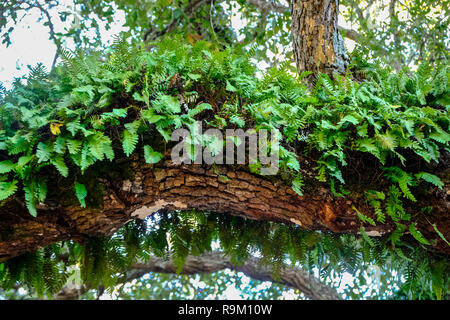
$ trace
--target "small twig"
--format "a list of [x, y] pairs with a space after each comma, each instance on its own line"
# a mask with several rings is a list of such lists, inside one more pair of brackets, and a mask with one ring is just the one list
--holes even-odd
[[47, 9], [44, 8], [37, 0], [35, 5], [31, 4], [29, 4], [30, 8], [34, 8], [33, 7], [37, 8], [46, 16], [48, 23], [50, 35], [50, 39], [55, 43], [56, 47], [56, 52], [52, 63], [51, 70], [55, 67], [57, 59], [58, 59], [61, 48], [60, 44], [57, 38], [56, 39], [56, 35], [53, 23], [51, 19], [51, 17]]
[[217, 43], [222, 44], [220, 45], [226, 46], [226, 44], [222, 43], [218, 38], [216, 33], [214, 29], [214, 25], [213, 23], [212, 16], [214, 5], [214, 0], [211, 0], [210, 7], [210, 23], [212, 31], [212, 32]]

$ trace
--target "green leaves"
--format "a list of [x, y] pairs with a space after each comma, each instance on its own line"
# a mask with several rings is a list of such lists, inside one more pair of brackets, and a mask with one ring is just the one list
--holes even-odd
[[[159, 139], [169, 142], [174, 129], [189, 126], [196, 120], [203, 120], [203, 124], [221, 129], [234, 128], [278, 129], [281, 135], [279, 152], [281, 175], [297, 194], [303, 195], [304, 183], [299, 169], [305, 160], [318, 180], [329, 184], [334, 197], [346, 197], [346, 182], [356, 183], [354, 177], [365, 181], [366, 165], [372, 191], [361, 190], [375, 214], [370, 217], [357, 213], [363, 223], [393, 223], [410, 225], [416, 217], [415, 212], [407, 212], [405, 202], [416, 201], [416, 190], [429, 183], [443, 189], [444, 183], [433, 173], [420, 171], [419, 161], [439, 161], [450, 140], [448, 111], [444, 104], [449, 93], [447, 67], [430, 72], [424, 67], [417, 71], [398, 74], [377, 70], [367, 74], [365, 82], [359, 83], [348, 77], [337, 77], [333, 80], [321, 74], [314, 88], [309, 90], [299, 81], [306, 73], [296, 77], [289, 72], [289, 61], [267, 71], [262, 80], [255, 76], [256, 69], [246, 57], [237, 55], [230, 49], [222, 51], [211, 49], [202, 41], [190, 45], [167, 39], [150, 52], [134, 48], [125, 41], [115, 43], [112, 54], [107, 60], [81, 55], [65, 62], [57, 77], [20, 86], [0, 100], [0, 149], [5, 152], [0, 163], [1, 198], [5, 199], [17, 191], [18, 186], [24, 185], [27, 206], [32, 214], [36, 214], [36, 203], [45, 199], [42, 168], [51, 165], [64, 177], [69, 177], [69, 172], [80, 181], [86, 181], [81, 177], [94, 163], [115, 159], [115, 150], [121, 146], [126, 156], [132, 156], [141, 140], [146, 163], [155, 164], [163, 159]], [[81, 205], [86, 206], [86, 188], [78, 182], [74, 187]], [[261, 163], [249, 165], [252, 172], [260, 173]], [[405, 230], [400, 230], [397, 241]]]
[[4, 200], [8, 198], [14, 194], [17, 190], [17, 185], [18, 181], [16, 180], [14, 180], [10, 182], [0, 182], [0, 201]]
[[416, 229], [416, 223], [411, 223], [409, 226], [409, 230], [411, 234], [412, 234], [415, 239], [421, 243], [428, 245], [430, 245], [429, 241], [425, 238], [424, 237], [421, 232]]
[[373, 155], [381, 161], [381, 158], [380, 151], [376, 144], [375, 145], [375, 140], [371, 138], [365, 138], [363, 139], [357, 140], [358, 144], [358, 146], [357, 150], [364, 152], [367, 152]]
[[157, 99], [152, 101], [152, 104], [156, 111], [160, 113], [166, 112], [170, 114], [176, 114], [181, 112], [181, 107], [178, 98], [172, 96], [164, 95], [160, 95]]
[[130, 131], [126, 129], [123, 133], [123, 137], [122, 144], [124, 153], [128, 156], [132, 154], [135, 149], [138, 142], [138, 135], [136, 132]]
[[387, 199], [385, 203], [386, 208], [386, 212], [393, 221], [398, 222], [402, 220], [406, 221], [410, 221], [410, 215], [406, 213], [403, 204], [402, 200], [400, 198], [402, 194], [400, 190], [394, 185], [391, 185], [387, 194]]
[[125, 124], [125, 128], [127, 128], [123, 131], [122, 140], [122, 145], [124, 152], [127, 156], [131, 155], [135, 149], [137, 145], [139, 137], [137, 133], [138, 130], [141, 124], [141, 120], [137, 120], [130, 123]]
[[236, 115], [232, 115], [230, 118], [230, 123], [236, 124], [238, 127], [243, 128], [245, 127], [245, 120], [240, 116]]
[[88, 138], [88, 147], [91, 155], [97, 159], [97, 160], [102, 161], [105, 157], [111, 161], [114, 159], [114, 152], [112, 148], [112, 143], [109, 137], [105, 136], [102, 132], [98, 132]]
[[300, 173], [299, 173], [293, 181], [292, 184], [292, 190], [296, 192], [299, 196], [303, 196], [302, 187], [303, 189], [304, 184], [303, 180]]
[[69, 172], [68, 168], [65, 163], [64, 159], [62, 156], [58, 155], [51, 160], [51, 163], [55, 166], [58, 171], [63, 177], [67, 177]]
[[79, 153], [81, 149], [82, 143], [82, 141], [70, 139], [67, 139], [66, 142], [67, 148], [70, 154], [74, 155]]
[[287, 158], [286, 166], [292, 169], [297, 172], [300, 171], [300, 165], [298, 161], [295, 157], [295, 156], [292, 155]]
[[157, 163], [163, 158], [163, 154], [160, 153], [153, 150], [150, 146], [146, 145], [144, 147], [144, 155], [146, 163], [153, 164]]
[[36, 197], [34, 193], [33, 187], [33, 183], [30, 183], [24, 186], [25, 198], [26, 206], [30, 214], [34, 217], [38, 216], [37, 215], [36, 204]]
[[[277, 128], [282, 134], [281, 175], [284, 183], [292, 183], [292, 189], [301, 196], [304, 191], [304, 183], [300, 174], [300, 165], [304, 166], [307, 183], [316, 173], [319, 180], [330, 183], [335, 196], [343, 196], [342, 188], [345, 182], [354, 184], [347, 189], [362, 195], [370, 187], [365, 199], [375, 213], [369, 217], [356, 211], [363, 224], [389, 223], [398, 225], [390, 239], [395, 249], [408, 259], [407, 272], [401, 276], [413, 280], [423, 271], [423, 267], [410, 271], [410, 265], [424, 261], [421, 256], [414, 257], [406, 246], [400, 248], [402, 235], [408, 230], [421, 243], [431, 243], [418, 231], [416, 221], [423, 215], [408, 201], [415, 201], [417, 190], [423, 186], [443, 188], [443, 182], [432, 172], [423, 172], [422, 160], [439, 162], [441, 151], [448, 149], [448, 66], [432, 73], [423, 68], [415, 72], [394, 73], [376, 69], [364, 61], [365, 82], [357, 83], [350, 78], [321, 76], [314, 90], [308, 91], [300, 82], [298, 77], [292, 76], [287, 67], [275, 68], [265, 74], [262, 81], [255, 77], [255, 68], [245, 59], [229, 50], [222, 51], [211, 49], [204, 42], [190, 46], [174, 40], [164, 40], [150, 51], [134, 49], [128, 42], [116, 43], [111, 56], [107, 60], [79, 55], [58, 68], [57, 76], [36, 80], [30, 79], [29, 85], [17, 85], [9, 95], [0, 98], [0, 150], [0, 201], [17, 193], [18, 186], [24, 186], [26, 204], [31, 214], [36, 215], [36, 204], [44, 201], [47, 193], [46, 177], [53, 166], [64, 177], [73, 176], [88, 185], [83, 172], [93, 164], [114, 158], [114, 151], [122, 149], [130, 157], [142, 140], [145, 162], [153, 164], [162, 160], [160, 140], [169, 141], [173, 129], [189, 124], [196, 118], [206, 120], [202, 123], [222, 128], [239, 127]], [[217, 235], [235, 261], [243, 261], [255, 238], [259, 250], [271, 258], [280, 256], [281, 249], [295, 253], [302, 265], [323, 268], [323, 262], [340, 261], [339, 267], [353, 269], [359, 266], [359, 254], [343, 261], [342, 254], [354, 251], [349, 237], [329, 237], [322, 242], [298, 229], [280, 225], [275, 230], [270, 226], [227, 217], [194, 218], [188, 216], [180, 220], [163, 220], [159, 234], [152, 233], [148, 240], [162, 254], [169, 250], [167, 235], [169, 231], [179, 271], [187, 254], [206, 248], [209, 239]], [[386, 252], [381, 249], [384, 239], [369, 238], [362, 225], [360, 231], [369, 246], [363, 245], [363, 254], [383, 268], [389, 264], [381, 262]], [[85, 250], [86, 270], [96, 263], [107, 265], [114, 259], [89, 259], [89, 253], [108, 253], [107, 241], [98, 241], [102, 243]], [[86, 207], [87, 188], [77, 181], [73, 187], [80, 206]], [[433, 280], [436, 296], [446, 296], [441, 289], [445, 273], [439, 271]], [[430, 287], [428, 280], [420, 280], [421, 287]], [[180, 75], [180, 83], [172, 81], [175, 73]], [[434, 224], [437, 235], [448, 243]], [[407, 281], [407, 288], [417, 288]], [[361, 189], [354, 188], [357, 180]], [[392, 169], [382, 171], [384, 165]], [[175, 14], [183, 13], [179, 7]], [[431, 264], [429, 268], [440, 269]], [[108, 269], [106, 273], [117, 274]]]
[[116, 116], [120, 118], [125, 118], [127, 115], [127, 109], [118, 109], [116, 108], [112, 110], [112, 113]]
[[85, 185], [80, 183], [76, 182], [74, 188], [75, 194], [82, 208], [85, 208], [86, 206], [85, 198], [87, 197], [87, 191]]
[[238, 90], [232, 85], [231, 84], [227, 79], [226, 84], [226, 90], [231, 92], [235, 92]]
[[202, 103], [198, 105], [194, 108], [195, 109], [189, 110], [188, 115], [191, 117], [193, 117], [205, 110], [212, 110], [212, 106], [210, 104], [206, 103]]
[[279, 146], [280, 153], [280, 157], [282, 160], [282, 164], [283, 162], [286, 166], [288, 168], [295, 171], [295, 172], [299, 172], [300, 170], [300, 164], [297, 159], [296, 154], [292, 152], [287, 150], [283, 147]]
[[352, 124], [355, 125], [359, 124], [360, 120], [360, 119], [357, 118], [362, 118], [359, 115], [355, 114], [351, 114], [344, 116], [339, 122], [338, 124], [341, 125], [345, 124], [347, 122]]
[[200, 74], [188, 73], [187, 76], [193, 80], [195, 81], [199, 80], [202, 76]]
[[368, 223], [373, 226], [376, 226], [376, 224], [373, 219], [361, 213], [356, 207], [352, 206], [352, 208], [357, 214], [360, 220], [366, 223]]
[[0, 161], [0, 174], [4, 174], [9, 172], [13, 170], [15, 168], [15, 164], [10, 160]]
[[53, 151], [51, 146], [50, 143], [47, 143], [39, 142], [36, 153], [38, 160], [39, 163], [46, 162], [50, 160], [52, 151]]
[[385, 223], [386, 219], [386, 217], [382, 209], [381, 208], [381, 201], [385, 201], [385, 193], [374, 190], [368, 190], [365, 195], [368, 202], [373, 208], [377, 216], [377, 221], [382, 222], [380, 223]]
[[379, 143], [382, 148], [388, 150], [392, 151], [397, 146], [397, 142], [396, 137], [389, 132], [385, 133], [387, 134], [378, 134], [376, 137], [377, 142]]
[[416, 200], [408, 186], [414, 186], [416, 185], [416, 181], [414, 180], [412, 175], [408, 173], [397, 167], [384, 167], [386, 168], [382, 168], [385, 172], [385, 176], [393, 182], [398, 184], [405, 197], [410, 200], [414, 202], [416, 202]]
[[376, 246], [375, 245], [374, 243], [367, 233], [364, 227], [362, 225], [360, 228], [360, 233], [365, 241], [372, 247]]
[[148, 92], [144, 92], [142, 95], [138, 92], [136, 92], [133, 94], [133, 98], [137, 101], [144, 102], [147, 106], [149, 103], [149, 97]]
[[438, 229], [436, 225], [437, 224], [432, 224], [433, 227], [435, 231], [439, 236], [445, 243], [450, 246], [450, 243]]
[[73, 121], [66, 124], [67, 130], [74, 136], [76, 135], [78, 131], [82, 129], [82, 126], [80, 124], [80, 118], [77, 118], [77, 119]]
[[146, 121], [151, 124], [157, 123], [158, 121], [162, 120], [167, 119], [165, 116], [159, 115], [154, 114], [154, 109], [144, 109], [146, 110], [142, 110], [141, 115], [142, 115], [142, 119]]
[[425, 172], [420, 172], [415, 175], [417, 179], [422, 179], [432, 184], [441, 189], [444, 185], [440, 178], [435, 175]]
[[95, 88], [91, 85], [87, 85], [79, 87], [73, 89], [72, 95], [74, 98], [74, 100], [85, 105], [89, 105], [92, 100], [93, 99], [95, 94], [94, 92]]

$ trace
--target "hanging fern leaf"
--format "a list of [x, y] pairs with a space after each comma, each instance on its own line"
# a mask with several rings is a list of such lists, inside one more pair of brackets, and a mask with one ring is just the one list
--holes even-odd
[[418, 201], [416, 200], [408, 186], [410, 183], [410, 176], [406, 174], [399, 178], [398, 181], [399, 186], [403, 193], [406, 198], [414, 202]]
[[130, 131], [126, 129], [123, 133], [123, 139], [122, 144], [124, 152], [127, 156], [131, 155], [135, 149], [138, 142], [138, 136], [136, 132], [130, 132]]
[[36, 155], [40, 163], [48, 161], [51, 157], [52, 149], [50, 145], [49, 144], [45, 144], [41, 142], [40, 142], [37, 147]]
[[376, 224], [372, 218], [368, 217], [360, 212], [356, 207], [352, 206], [352, 208], [357, 214], [360, 220], [362, 220], [364, 222], [371, 224], [372, 226], [376, 226]]
[[77, 182], [76, 182], [74, 187], [75, 193], [76, 196], [82, 208], [85, 208], [86, 206], [85, 198], [87, 197], [87, 191], [85, 186], [84, 185]]
[[365, 241], [372, 247], [376, 246], [375, 245], [374, 243], [367, 233], [364, 227], [362, 225], [360, 228], [360, 233]]
[[433, 227], [435, 231], [439, 236], [442, 240], [450, 246], [450, 243], [438, 229], [436, 225], [437, 224], [432, 224]]
[[89, 150], [92, 156], [96, 158], [98, 160], [103, 160], [105, 156], [110, 160], [114, 160], [114, 154], [113, 150], [111, 146], [112, 142], [111, 142], [110, 138], [99, 132], [89, 138], [88, 142]]
[[299, 173], [293, 181], [292, 184], [292, 190], [294, 190], [299, 196], [303, 196], [302, 187], [303, 189], [304, 184], [303, 180], [300, 173]]
[[23, 189], [24, 189], [25, 194], [25, 198], [26, 206], [30, 214], [34, 217], [36, 217], [37, 216], [36, 201], [37, 200], [33, 189], [33, 183], [28, 183], [30, 184], [25, 185]]
[[441, 189], [443, 188], [444, 184], [441, 180], [440, 178], [435, 175], [425, 172], [420, 172], [415, 175], [417, 179], [422, 179], [432, 184]]
[[37, 199], [40, 203], [44, 203], [47, 193], [48, 190], [46, 181], [43, 179], [39, 179], [36, 183], [36, 192], [35, 192]]
[[429, 241], [426, 239], [424, 237], [421, 232], [416, 229], [416, 223], [411, 223], [409, 226], [409, 230], [415, 239], [421, 243], [428, 245], [430, 245]]
[[201, 103], [193, 109], [191, 110], [189, 110], [188, 115], [191, 117], [193, 117], [205, 110], [212, 110], [212, 106], [210, 104], [206, 103]]
[[392, 151], [397, 145], [397, 140], [395, 136], [389, 131], [385, 134], [379, 134], [376, 136], [377, 140], [377, 141], [381, 146], [383, 149], [390, 150]]
[[82, 141], [70, 139], [67, 139], [66, 142], [67, 147], [70, 154], [74, 155], [78, 153], [81, 149], [82, 143]]
[[55, 156], [51, 161], [58, 171], [63, 177], [67, 177], [69, 172], [68, 168], [66, 165], [62, 156]]

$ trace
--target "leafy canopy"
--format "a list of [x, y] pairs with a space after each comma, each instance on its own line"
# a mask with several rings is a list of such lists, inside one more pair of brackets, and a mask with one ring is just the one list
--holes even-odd
[[[367, 181], [357, 183], [359, 194], [363, 185], [366, 201], [375, 209], [375, 220], [360, 213], [362, 242], [355, 240], [354, 236], [329, 238], [345, 242], [331, 247], [346, 246], [347, 240], [352, 247], [337, 257], [332, 250], [323, 250], [321, 260], [302, 260], [305, 254], [317, 254], [303, 246], [302, 237], [323, 239], [320, 233], [304, 233], [293, 226], [273, 225], [274, 231], [260, 232], [271, 225], [258, 225], [258, 234], [263, 234], [265, 240], [253, 237], [251, 222], [239, 222], [236, 235], [218, 236], [222, 247], [239, 264], [255, 245], [267, 260], [280, 263], [288, 252], [295, 251], [294, 257], [323, 268], [322, 262], [334, 263], [333, 268], [353, 258], [351, 266], [372, 262], [383, 268], [388, 256], [399, 261], [399, 267], [415, 273], [407, 278], [405, 293], [415, 296], [415, 290], [425, 283], [431, 283], [436, 297], [441, 298], [448, 293], [447, 275], [449, 263], [430, 257], [417, 259], [417, 255], [426, 256], [424, 248], [440, 237], [447, 241], [436, 227], [436, 239], [426, 239], [416, 227], [417, 215], [412, 205], [423, 189], [442, 187], [443, 183], [430, 163], [438, 163], [442, 152], [448, 152], [449, 131], [448, 102], [448, 65], [429, 66], [424, 64], [415, 72], [405, 69], [399, 75], [368, 62], [356, 54], [352, 68], [364, 73], [367, 80], [361, 83], [352, 80], [351, 75], [333, 80], [323, 74], [309, 91], [301, 81], [305, 74], [293, 76], [287, 64], [271, 69], [261, 78], [255, 76], [256, 68], [249, 60], [250, 55], [235, 54], [232, 49], [218, 50], [208, 42], [182, 43], [179, 38], [165, 40], [149, 51], [130, 46], [124, 38], [118, 38], [107, 55], [78, 53], [75, 57], [66, 52], [63, 63], [48, 74], [41, 65], [33, 69], [26, 83], [16, 82], [13, 89], [3, 96], [0, 105], [0, 154], [3, 159], [0, 163], [1, 200], [24, 196], [30, 214], [37, 215], [36, 205], [46, 201], [47, 191], [46, 170], [54, 170], [72, 186], [80, 206], [86, 206], [90, 197], [89, 188], [79, 180], [96, 163], [110, 162], [140, 152], [148, 163], [157, 164], [163, 157], [160, 141], [168, 141], [172, 130], [201, 119], [205, 125], [222, 129], [229, 125], [249, 126], [280, 129], [283, 138], [280, 150], [280, 164], [283, 179], [300, 195], [307, 186], [299, 159], [306, 157], [315, 161], [315, 179], [328, 184], [337, 197], [354, 192], [354, 175], [347, 172], [348, 165], [358, 159], [366, 159], [372, 166]], [[198, 235], [192, 229], [192, 221], [207, 219], [180, 213], [170, 216], [166, 229], [161, 226], [148, 239], [141, 254], [162, 254], [172, 250], [180, 271], [188, 253], [198, 254], [209, 249], [221, 223], [211, 224]], [[119, 271], [139, 253], [135, 250], [121, 249], [120, 239], [94, 239], [76, 251], [74, 257], [82, 266], [82, 279], [87, 283], [112, 287]], [[16, 258], [1, 265], [4, 284], [19, 280], [40, 288], [40, 294], [59, 288], [67, 274], [56, 257], [65, 245], [56, 245], [18, 259], [28, 262], [13, 268]], [[369, 237], [365, 231], [364, 224], [392, 223], [398, 228], [390, 237], [382, 240]], [[45, 263], [53, 264], [59, 284], [46, 284], [44, 279], [29, 278], [28, 267], [44, 268]], [[402, 235], [407, 231], [418, 241], [414, 247], [405, 246]], [[181, 78], [182, 88], [173, 85], [173, 78]], [[257, 174], [260, 168], [257, 164], [248, 169]], [[233, 228], [233, 217], [224, 228]], [[443, 264], [442, 268], [434, 269], [435, 263]], [[42, 256], [55, 257], [54, 263]], [[257, 241], [270, 241], [267, 247]], [[170, 233], [170, 248], [165, 236]], [[207, 100], [205, 92], [211, 93]]]

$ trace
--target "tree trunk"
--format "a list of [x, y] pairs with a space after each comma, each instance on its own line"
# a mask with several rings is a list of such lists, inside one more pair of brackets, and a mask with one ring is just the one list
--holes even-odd
[[316, 76], [319, 72], [331, 75], [336, 72], [340, 74], [344, 73], [348, 62], [343, 39], [340, 34], [338, 28], [339, 0], [292, 0], [292, 24], [291, 29], [293, 40], [294, 55], [298, 71], [312, 71]]
[[[303, 176], [308, 184], [308, 190], [301, 198], [277, 176], [268, 179], [248, 173], [245, 169], [237, 166], [217, 166], [217, 171], [203, 165], [176, 165], [167, 160], [155, 168], [136, 156], [107, 166], [109, 171], [94, 178], [92, 185], [98, 186], [98, 194], [89, 193], [88, 197], [99, 197], [101, 203], [95, 208], [80, 208], [78, 203], [67, 204], [65, 197], [66, 190], [57, 184], [57, 177], [50, 177], [49, 185], [54, 185], [53, 194], [48, 196], [46, 203], [38, 208], [38, 215], [35, 219], [28, 212], [22, 200], [18, 197], [10, 198], [0, 209], [0, 261], [5, 260], [56, 242], [70, 239], [81, 242], [83, 238], [112, 234], [128, 222], [137, 218], [143, 218], [161, 210], [185, 210], [196, 209], [217, 213], [230, 214], [253, 219], [295, 224], [306, 230], [323, 230], [338, 233], [358, 233], [360, 229], [360, 222], [353, 207], [357, 208], [361, 213], [376, 219], [372, 209], [364, 202], [363, 197], [343, 198], [335, 198], [325, 185], [316, 181], [306, 163], [302, 164]], [[443, 242], [434, 231], [430, 223], [435, 223], [445, 237], [450, 238], [450, 225], [448, 221], [449, 203], [444, 196], [418, 199], [417, 207], [434, 206], [433, 215], [426, 216], [423, 223], [419, 223], [418, 227], [429, 239], [438, 241], [436, 247], [443, 252], [449, 254], [450, 247]], [[383, 224], [375, 226], [366, 225], [366, 229], [369, 235], [378, 236], [390, 233], [394, 228], [392, 224]], [[114, 170], [121, 167], [133, 172], [133, 176], [125, 178], [117, 176]], [[450, 190], [447, 184], [442, 192]]]

